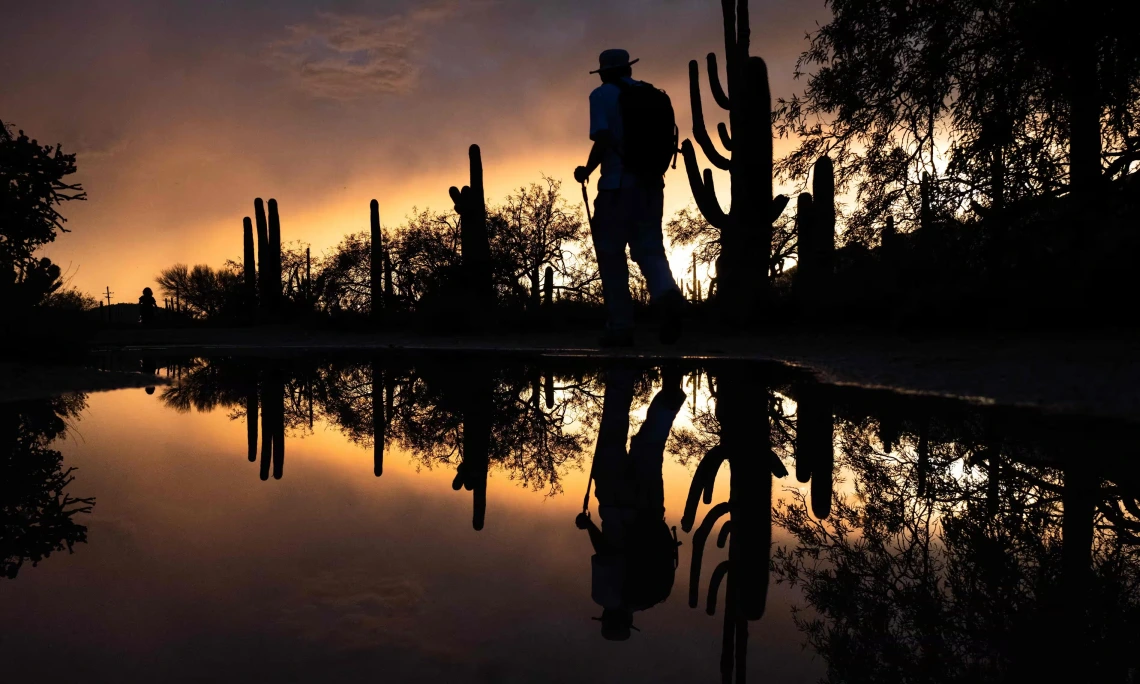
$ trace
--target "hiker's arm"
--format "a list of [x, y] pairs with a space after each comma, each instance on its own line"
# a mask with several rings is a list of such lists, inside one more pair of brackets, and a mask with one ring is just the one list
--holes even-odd
[[587, 513], [581, 513], [576, 519], [576, 524], [578, 528], [587, 530], [593, 547], [596, 553], [605, 553], [612, 550], [612, 546], [601, 531], [592, 520]]
[[590, 123], [589, 136], [593, 143], [586, 165], [579, 167], [575, 170], [575, 179], [583, 184], [602, 162], [603, 157], [609, 147], [613, 145], [615, 141], [610, 129], [612, 125], [608, 112], [612, 104], [610, 100], [616, 96], [616, 88], [609, 88], [601, 87], [593, 91], [590, 95]]
[[586, 166], [576, 168], [575, 177], [578, 182], [584, 182], [600, 165], [606, 150], [612, 143], [613, 139], [609, 131], [604, 130], [597, 133], [587, 161]]

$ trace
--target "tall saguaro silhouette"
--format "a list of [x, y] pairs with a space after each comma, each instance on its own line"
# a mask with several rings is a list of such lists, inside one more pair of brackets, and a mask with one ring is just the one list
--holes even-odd
[[723, 211], [716, 194], [711, 169], [704, 170], [703, 179], [692, 142], [685, 139], [681, 147], [688, 177], [698, 208], [709, 223], [721, 232], [722, 253], [716, 269], [721, 319], [739, 324], [769, 300], [772, 224], [788, 204], [787, 196], [772, 198], [773, 137], [771, 115], [771, 101], [766, 64], [761, 58], [749, 56], [750, 36], [748, 0], [722, 0], [726, 57], [727, 91], [722, 87], [714, 52], [707, 56], [710, 86], [716, 103], [729, 112], [729, 127], [718, 125], [719, 138], [732, 157], [725, 157], [715, 147], [706, 129], [701, 101], [698, 63], [694, 60], [689, 63], [690, 95], [693, 118], [693, 134], [708, 160], [719, 169], [729, 171], [731, 178], [731, 205], [729, 213]]
[[257, 281], [256, 270], [254, 236], [251, 218], [247, 216], [243, 220], [243, 272], [246, 303], [249, 308], [248, 312], [252, 317], [256, 300], [256, 285]]
[[261, 198], [256, 198], [254, 202], [257, 237], [257, 256], [259, 307], [263, 313], [269, 310], [270, 305], [267, 292], [271, 281], [271, 272], [272, 268], [270, 254], [270, 243], [268, 233], [268, 226], [264, 203]]
[[490, 311], [494, 301], [489, 242], [486, 224], [486, 209], [480, 148], [476, 144], [469, 147], [470, 185], [462, 188], [450, 187], [449, 193], [461, 220], [462, 271], [466, 295], [470, 298], [470, 312], [476, 315]]
[[282, 260], [281, 253], [282, 245], [280, 220], [277, 201], [271, 198], [268, 202], [268, 233], [271, 269], [270, 280], [268, 284], [269, 290], [266, 294], [269, 298], [271, 310], [275, 313], [279, 313], [282, 296]]
[[370, 280], [369, 284], [371, 313], [374, 318], [379, 317], [384, 302], [382, 289], [384, 277], [384, 254], [378, 200], [372, 199], [370, 205]]
[[797, 299], [802, 313], [810, 317], [817, 317], [823, 314], [832, 296], [835, 263], [835, 225], [836, 219], [833, 163], [829, 157], [823, 156], [816, 161], [813, 173], [813, 195], [805, 193], [798, 198], [796, 221], [798, 260], [796, 282]]

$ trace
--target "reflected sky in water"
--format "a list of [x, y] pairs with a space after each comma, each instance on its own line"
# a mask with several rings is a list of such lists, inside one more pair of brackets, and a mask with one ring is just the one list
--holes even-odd
[[[1076, 669], [1105, 681], [1135, 681], [1140, 587], [1135, 543], [1140, 529], [1131, 427], [819, 386], [790, 371], [766, 367], [600, 368], [573, 362], [291, 360], [157, 361], [175, 386], [87, 395], [85, 403], [34, 402], [0, 407], [12, 455], [5, 464], [3, 555], [10, 579], [0, 579], [0, 601], [7, 626], [0, 635], [0, 658], [13, 681], [314, 681], [602, 682], [1007, 681]], [[656, 528], [638, 523], [658, 495], [680, 544], [672, 587], [664, 601], [634, 612], [627, 640], [603, 639], [602, 601], [630, 602], [647, 581], [639, 560]], [[663, 453], [659, 494], [645, 494], [654, 477], [599, 475], [589, 512], [608, 542], [575, 527], [601, 430], [605, 463], [653, 462], [652, 424], [682, 403]], [[626, 578], [613, 600], [600, 593], [597, 555], [621, 558]], [[62, 516], [42, 503], [93, 496], [91, 511]], [[60, 548], [33, 565], [32, 542]], [[706, 614], [710, 584], [717, 586], [714, 616]], [[51, 476], [66, 486], [41, 496]], [[251, 444], [249, 410], [255, 409], [256, 442]], [[629, 417], [627, 444], [613, 447]], [[275, 456], [272, 442], [284, 435], [284, 451]]]

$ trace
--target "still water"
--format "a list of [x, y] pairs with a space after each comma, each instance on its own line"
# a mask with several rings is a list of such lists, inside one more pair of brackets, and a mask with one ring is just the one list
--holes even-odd
[[674, 366], [604, 365], [565, 359], [421, 358], [144, 359], [172, 385], [0, 405], [4, 457], [0, 462], [0, 682], [817, 682], [1137, 681], [1140, 677], [1140, 484], [1135, 426], [821, 385], [784, 367], [690, 362]]

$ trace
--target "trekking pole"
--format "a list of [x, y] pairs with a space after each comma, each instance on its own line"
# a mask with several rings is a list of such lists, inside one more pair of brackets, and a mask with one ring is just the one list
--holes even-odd
[[589, 225], [593, 228], [592, 218], [588, 196], [586, 181], [582, 181], [581, 185], [583, 198], [587, 215]]

